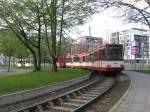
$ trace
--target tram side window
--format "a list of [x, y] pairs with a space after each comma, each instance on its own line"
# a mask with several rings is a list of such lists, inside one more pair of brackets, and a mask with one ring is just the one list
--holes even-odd
[[90, 61], [94, 62], [94, 53], [93, 53], [91, 54], [90, 55]]
[[96, 55], [97, 57], [96, 52], [94, 52], [94, 57], [93, 58], [96, 62]]
[[95, 52], [94, 53], [94, 60], [97, 61], [99, 60], [99, 52], [97, 51]]
[[79, 60], [79, 62], [83, 62], [83, 57], [80, 57]]
[[96, 62], [96, 52], [94, 52], [94, 59]]
[[79, 57], [74, 57], [74, 62], [79, 62]]
[[72, 61], [71, 58], [66, 58], [66, 62], [71, 62]]
[[86, 58], [87, 57], [83, 56], [83, 62], [86, 62]]
[[101, 60], [99, 58], [100, 53], [99, 55], [99, 51], [97, 51], [97, 61]]
[[105, 50], [103, 48], [101, 51], [101, 60], [105, 60]]
[[89, 60], [89, 56], [85, 56], [85, 62], [88, 62]]
[[99, 52], [99, 60], [101, 60], [101, 55], [102, 57], [101, 51], [100, 49]]

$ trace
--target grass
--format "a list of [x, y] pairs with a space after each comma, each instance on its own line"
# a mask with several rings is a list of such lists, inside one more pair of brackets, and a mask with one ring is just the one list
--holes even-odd
[[136, 70], [136, 72], [138, 72], [145, 73], [150, 75], [150, 70], [144, 69], [146, 70]]
[[143, 67], [139, 68], [134, 69], [136, 68], [134, 68], [129, 71], [134, 71], [143, 73], [150, 74], [150, 67]]
[[11, 93], [20, 91], [27, 90], [40, 87], [46, 86], [51, 84], [58, 83], [64, 81], [69, 80], [86, 75], [89, 71], [85, 70], [77, 69], [59, 69], [59, 72], [53, 72], [48, 70], [44, 70], [39, 72], [34, 72], [21, 75], [9, 76], [1, 76], [0, 79], [0, 95], [8, 94]]

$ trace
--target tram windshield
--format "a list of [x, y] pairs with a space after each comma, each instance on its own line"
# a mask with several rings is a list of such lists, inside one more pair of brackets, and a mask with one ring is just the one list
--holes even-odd
[[107, 51], [107, 60], [115, 60], [119, 61], [123, 60], [123, 55], [122, 50], [123, 50], [122, 46], [108, 46]]

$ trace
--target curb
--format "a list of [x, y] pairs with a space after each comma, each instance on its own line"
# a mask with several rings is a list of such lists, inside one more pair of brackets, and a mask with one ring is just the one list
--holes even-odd
[[[121, 103], [127, 96], [129, 92], [132, 87], [133, 83], [132, 79], [130, 77], [129, 81], [130, 79], [130, 84], [127, 90], [126, 91], [116, 104], [113, 106], [112, 107], [108, 112], [115, 112], [115, 110]], [[128, 77], [129, 77], [129, 76], [128, 75]]]

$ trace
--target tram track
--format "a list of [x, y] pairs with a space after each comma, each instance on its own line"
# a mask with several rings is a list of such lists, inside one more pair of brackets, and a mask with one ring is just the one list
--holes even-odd
[[95, 78], [88, 83], [70, 91], [63, 93], [57, 96], [52, 98], [53, 99], [49, 99], [39, 102], [38, 102], [32, 105], [26, 107], [20, 108], [22, 109], [17, 109], [9, 111], [10, 112], [81, 112], [82, 109], [86, 108], [90, 103], [94, 101], [98, 98], [100, 97], [112, 88], [115, 84], [116, 83], [115, 78], [112, 78], [110, 77], [103, 81], [101, 81], [98, 77], [96, 78]]

